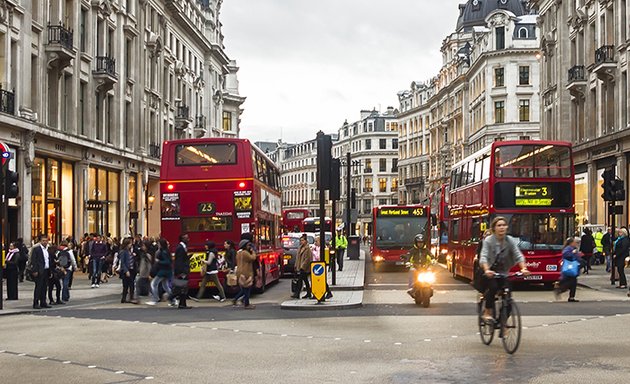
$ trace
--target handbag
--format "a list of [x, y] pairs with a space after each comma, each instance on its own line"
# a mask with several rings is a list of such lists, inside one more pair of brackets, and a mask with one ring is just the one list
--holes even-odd
[[207, 270], [207, 264], [203, 263], [202, 263], [201, 267], [200, 272], [202, 276], [206, 274]]
[[172, 281], [173, 295], [175, 295], [186, 294], [188, 289], [188, 279], [174, 278]]
[[577, 260], [573, 260], [563, 259], [561, 272], [563, 276], [570, 277], [577, 277], [579, 274], [580, 266], [580, 262]]
[[233, 287], [238, 285], [237, 277], [235, 273], [228, 273], [226, 276], [226, 285], [229, 286]]

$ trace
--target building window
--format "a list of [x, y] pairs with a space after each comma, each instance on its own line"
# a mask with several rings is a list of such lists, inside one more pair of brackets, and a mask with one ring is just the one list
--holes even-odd
[[96, 92], [95, 95], [95, 107], [96, 111], [95, 116], [96, 122], [95, 127], [96, 125], [96, 140], [102, 140], [102, 123], [101, 108], [102, 98], [100, 92]]
[[364, 213], [367, 214], [371, 213], [372, 209], [372, 200], [368, 199], [364, 200]]
[[391, 188], [393, 192], [394, 191], [398, 188], [398, 179], [399, 178], [395, 177], [393, 178], [392, 179], [392, 184]]
[[505, 102], [503, 101], [498, 101], [496, 102], [495, 103], [495, 123], [504, 123], [505, 121]]
[[495, 68], [494, 73], [495, 71], [495, 87], [503, 87], [504, 85], [504, 68], [502, 67], [498, 68]]
[[379, 199], [379, 205], [384, 206], [382, 205], [387, 205], [387, 199]]
[[379, 178], [379, 191], [382, 192], [386, 192], [387, 190], [387, 178]]
[[398, 139], [392, 139], [392, 149], [398, 149]]
[[522, 39], [527, 39], [528, 37], [528, 32], [527, 28], [523, 27], [521, 27], [518, 31], [518, 37]]
[[386, 172], [386, 168], [387, 160], [382, 158], [383, 159], [379, 159], [379, 172]]
[[529, 85], [530, 83], [530, 70], [529, 66], [519, 66], [519, 85]]
[[364, 188], [363, 192], [371, 192], [373, 191], [372, 186], [372, 178], [370, 177], [366, 177], [364, 180]]
[[85, 82], [80, 82], [79, 97], [79, 132], [81, 135], [85, 135], [85, 110], [87, 106], [87, 86]]
[[132, 104], [129, 100], [125, 104], [125, 131], [124, 136], [125, 140], [124, 145], [127, 148], [132, 148], [133, 134], [133, 121]]
[[392, 167], [391, 172], [398, 172], [398, 160], [397, 158], [393, 158], [392, 161]]
[[496, 50], [500, 50], [505, 48], [505, 27], [498, 27], [495, 29], [496, 49]]
[[386, 139], [379, 139], [379, 149], [386, 149]]
[[530, 101], [528, 100], [519, 100], [519, 121], [523, 122], [527, 122], [530, 121]]
[[224, 111], [223, 114], [223, 130], [226, 131], [232, 131], [232, 116], [231, 112]]
[[371, 150], [371, 139], [365, 139], [365, 149], [367, 150]]
[[365, 162], [365, 166], [364, 173], [371, 173], [372, 171], [371, 159], [366, 159]]

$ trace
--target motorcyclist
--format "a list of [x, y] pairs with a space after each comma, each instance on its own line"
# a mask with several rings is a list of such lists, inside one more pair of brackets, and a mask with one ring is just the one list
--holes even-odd
[[432, 260], [430, 251], [428, 248], [423, 234], [419, 234], [415, 236], [413, 246], [407, 255], [407, 262], [411, 264], [409, 271], [408, 288], [407, 293], [412, 296], [416, 271], [426, 268], [432, 264]]

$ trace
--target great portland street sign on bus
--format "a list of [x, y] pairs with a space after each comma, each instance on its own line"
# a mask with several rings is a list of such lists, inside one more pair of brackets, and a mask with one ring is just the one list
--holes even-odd
[[407, 207], [403, 208], [397, 207], [381, 207], [383, 208], [378, 208], [377, 212], [377, 216], [382, 217], [412, 217], [425, 216], [427, 211], [422, 207]]

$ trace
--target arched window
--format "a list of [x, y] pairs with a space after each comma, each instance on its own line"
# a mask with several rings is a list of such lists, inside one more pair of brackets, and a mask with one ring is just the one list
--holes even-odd
[[521, 27], [518, 31], [518, 37], [522, 39], [527, 39], [528, 37], [528, 32], [527, 28], [523, 27]]

